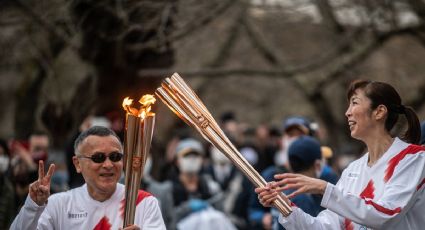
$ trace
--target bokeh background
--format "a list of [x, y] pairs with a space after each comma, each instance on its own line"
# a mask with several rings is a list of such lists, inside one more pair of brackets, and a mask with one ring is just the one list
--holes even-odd
[[[424, 119], [425, 81], [423, 74], [425, 67], [424, 31], [425, 3], [420, 0], [379, 1], [309, 0], [290, 1], [280, 0], [200, 0], [169, 1], [61, 0], [6, 0], [0, 2], [0, 79], [0, 137], [24, 138], [34, 129], [44, 129], [54, 136], [54, 145], [59, 148], [89, 113], [101, 116], [113, 114], [122, 115], [121, 102], [126, 95], [135, 98], [147, 93], [152, 93], [162, 79], [177, 71], [189, 82], [216, 117], [228, 110], [234, 111], [239, 121], [253, 126], [264, 123], [280, 126], [284, 118], [290, 115], [304, 115], [317, 122], [325, 132], [322, 140], [338, 150], [350, 143], [344, 113], [346, 107], [345, 88], [352, 79], [363, 78], [389, 82], [399, 90], [406, 105], [412, 106]], [[167, 131], [177, 120], [158, 103], [157, 139], [165, 141]]]
[[[27, 140], [30, 135], [41, 131], [50, 137], [48, 160], [58, 165], [59, 182], [66, 183], [73, 164], [65, 164], [73, 156], [72, 142], [78, 132], [90, 125], [97, 124], [107, 125], [122, 135], [125, 114], [120, 104], [127, 95], [136, 100], [144, 94], [152, 94], [164, 78], [177, 71], [196, 92], [220, 124], [229, 117], [237, 121], [238, 131], [244, 135], [245, 141], [259, 141], [270, 130], [270, 142], [280, 143], [279, 136], [285, 119], [292, 116], [304, 116], [314, 124], [315, 134], [322, 144], [331, 147], [335, 160], [329, 162], [337, 172], [364, 152], [364, 146], [349, 135], [345, 112], [347, 107], [346, 88], [352, 80], [360, 78], [387, 82], [394, 86], [401, 95], [404, 104], [416, 110], [422, 122], [425, 118], [425, 0], [209, 0], [0, 0], [0, 138], [8, 141], [10, 148], [14, 140]], [[172, 159], [171, 149], [176, 145], [176, 136], [186, 136], [185, 125], [158, 100], [153, 109], [156, 113], [156, 124], [152, 149], [153, 160], [152, 175], [157, 180], [164, 166], [157, 162]], [[21, 199], [25, 198], [27, 190], [22, 189]], [[57, 191], [68, 190], [67, 185]]]

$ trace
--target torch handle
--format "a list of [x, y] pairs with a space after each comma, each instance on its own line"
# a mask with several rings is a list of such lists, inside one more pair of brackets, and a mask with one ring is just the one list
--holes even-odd
[[[156, 94], [172, 111], [189, 125], [196, 129], [204, 138], [215, 146], [233, 162], [248, 178], [256, 187], [264, 187], [268, 184], [255, 169], [248, 162], [226, 136], [205, 106], [194, 92], [183, 80], [176, 72], [171, 78], [167, 78], [162, 82], [161, 87], [157, 89]], [[285, 201], [282, 194], [274, 202], [275, 207], [285, 216], [288, 216], [291, 212], [291, 208]]]
[[[248, 178], [256, 187], [264, 187], [268, 184], [261, 175], [253, 168], [251, 164], [249, 164], [239, 151], [235, 150], [236, 149], [231, 142], [226, 142], [220, 138], [214, 130], [209, 126], [205, 131], [205, 136], [210, 137], [206, 139], [216, 147], [232, 161], [234, 165], [236, 165]], [[291, 212], [291, 207], [287, 204], [282, 196], [278, 196], [276, 200], [274, 201], [274, 205], [284, 216], [288, 216]]]
[[[137, 127], [137, 128], [127, 129], [126, 137], [131, 136], [136, 136], [132, 142], [133, 147], [126, 147], [127, 152], [124, 153], [126, 154], [125, 163], [126, 167], [125, 172], [125, 196], [124, 219], [123, 228], [133, 224], [134, 224], [136, 206], [136, 202], [140, 186], [141, 180], [143, 176], [143, 170], [149, 153], [152, 139], [155, 121], [155, 115], [148, 115], [143, 119], [137, 118], [138, 123], [136, 124], [132, 121], [131, 125]], [[130, 128], [130, 122], [129, 127]]]

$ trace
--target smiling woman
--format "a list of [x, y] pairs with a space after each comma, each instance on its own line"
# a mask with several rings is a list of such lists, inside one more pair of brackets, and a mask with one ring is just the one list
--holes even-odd
[[[420, 135], [419, 121], [414, 111], [409, 107], [404, 106], [398, 93], [392, 86], [386, 83], [359, 80], [352, 83], [349, 88], [347, 94], [349, 105], [345, 114], [348, 120], [351, 136], [365, 143], [368, 151], [364, 156], [350, 164], [344, 171], [336, 186], [321, 180], [297, 174], [288, 173], [275, 175], [276, 182], [270, 183], [267, 187], [255, 189], [263, 206], [270, 206], [272, 202], [277, 196], [278, 192], [288, 189], [296, 190], [288, 197], [293, 197], [302, 193], [314, 193], [324, 195], [320, 205], [327, 208], [316, 217], [312, 217], [294, 206], [292, 214], [287, 217], [280, 215], [279, 222], [287, 229], [364, 229], [368, 228], [379, 229], [421, 229], [425, 224], [425, 219], [421, 217], [425, 206], [425, 194], [424, 190], [425, 174], [425, 147], [417, 145]], [[407, 123], [407, 131], [399, 137], [391, 133], [400, 116], [405, 116]]]
[[[418, 145], [420, 138], [420, 126], [418, 118], [412, 108], [403, 105], [401, 98], [395, 89], [389, 84], [381, 82], [373, 82], [369, 81], [359, 80], [353, 82], [350, 86], [347, 93], [347, 98], [349, 102], [349, 107], [346, 113], [351, 131], [351, 125], [353, 122], [350, 118], [351, 109], [359, 105], [369, 110], [370, 116], [375, 115], [371, 113], [376, 113], [377, 119], [384, 122], [384, 127], [386, 132], [389, 134], [399, 119], [400, 115], [403, 115], [407, 118], [408, 128], [405, 134], [401, 136], [404, 141]], [[353, 124], [356, 124], [355, 119]]]

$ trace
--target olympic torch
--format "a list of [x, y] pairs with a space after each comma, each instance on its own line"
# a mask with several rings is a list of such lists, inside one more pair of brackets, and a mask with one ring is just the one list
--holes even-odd
[[146, 94], [139, 101], [141, 108], [139, 109], [131, 107], [133, 100], [128, 98], [125, 98], [122, 104], [126, 114], [124, 149], [124, 162], [125, 184], [125, 195], [124, 218], [123, 228], [133, 224], [134, 224], [135, 211], [136, 207], [136, 201], [142, 177], [143, 177], [143, 171], [150, 149], [153, 133], [155, 121], [155, 114], [151, 110], [151, 105], [155, 103], [155, 99], [153, 95]]
[[[169, 78], [167, 78], [162, 82], [161, 87], [157, 88], [156, 94], [174, 113], [188, 124], [197, 130], [203, 137], [217, 148], [239, 168], [250, 180], [256, 187], [262, 187], [266, 186], [266, 182], [261, 176], [247, 161], [230, 141], [218, 125], [210, 113], [196, 94], [184, 81], [176, 72]], [[290, 206], [283, 199], [283, 194], [274, 201], [274, 205], [284, 216], [288, 216], [292, 210]]]

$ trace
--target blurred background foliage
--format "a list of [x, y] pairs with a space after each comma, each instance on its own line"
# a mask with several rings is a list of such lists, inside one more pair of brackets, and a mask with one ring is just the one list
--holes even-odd
[[[224, 111], [234, 111], [239, 121], [251, 126], [262, 124], [281, 126], [283, 119], [290, 115], [303, 115], [319, 123], [323, 142], [342, 152], [358, 144], [349, 138], [347, 125], [344, 113], [347, 106], [345, 90], [350, 81], [359, 77], [388, 82], [398, 89], [406, 105], [411, 105], [424, 120], [425, 113], [425, 2], [421, 0], [297, 0], [40, 0], [2, 0], [0, 4], [0, 103], [0, 137], [24, 138], [35, 129], [42, 129], [50, 132], [56, 147], [60, 148], [88, 114], [104, 115], [113, 112], [124, 113], [121, 108], [122, 99], [126, 96], [137, 98], [144, 94], [153, 92], [163, 78], [177, 71], [193, 87], [217, 119]], [[178, 119], [158, 102], [156, 140], [164, 140]]]

